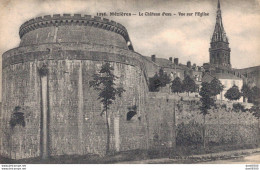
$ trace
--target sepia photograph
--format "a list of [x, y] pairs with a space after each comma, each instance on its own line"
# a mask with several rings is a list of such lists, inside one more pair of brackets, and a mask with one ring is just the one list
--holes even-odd
[[235, 167], [246, 170], [258, 170], [260, 162], [260, 0], [254, 0], [120, 0], [107, 0], [103, 1], [87, 0], [0, 0], [0, 146], [0, 158], [1, 170], [22, 170], [39, 169], [47, 164], [49, 169], [55, 164], [65, 168], [71, 164], [123, 164], [120, 169], [130, 164], [171, 164], [170, 169], [177, 169], [192, 164], [195, 169], [203, 169], [195, 165], [200, 165], [207, 169], [213, 169], [218, 165], [231, 164]]

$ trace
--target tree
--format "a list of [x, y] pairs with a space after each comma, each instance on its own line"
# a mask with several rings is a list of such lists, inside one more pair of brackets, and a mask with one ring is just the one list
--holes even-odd
[[191, 93], [196, 91], [196, 85], [194, 80], [190, 78], [191, 77], [187, 75], [184, 79], [183, 82], [183, 90], [187, 92], [189, 96], [189, 92], [191, 92]]
[[165, 71], [161, 68], [160, 67], [159, 74], [159, 78], [161, 82], [161, 87], [165, 87], [167, 83], [168, 84], [169, 84], [171, 80], [169, 76], [168, 76], [166, 72], [163, 72]]
[[249, 98], [252, 94], [252, 92], [250, 88], [247, 84], [243, 84], [241, 91], [241, 95], [245, 98]]
[[172, 81], [171, 90], [173, 93], [178, 93], [182, 92], [182, 83], [180, 78], [178, 77], [177, 77]]
[[251, 114], [252, 112], [254, 117], [255, 116], [258, 120], [258, 132], [257, 143], [259, 147], [260, 135], [260, 107], [259, 102], [254, 102], [254, 104], [250, 110]]
[[149, 80], [149, 90], [155, 92], [155, 91], [159, 91], [160, 86], [161, 87], [165, 87], [167, 83], [168, 84], [169, 84], [171, 80], [169, 76], [168, 76], [166, 72], [164, 72], [162, 68], [159, 70], [159, 74], [157, 73], [151, 78]]
[[241, 96], [241, 94], [238, 88], [238, 86], [234, 85], [229, 89], [228, 89], [224, 96], [229, 100], [239, 100]]
[[199, 93], [199, 95], [202, 97], [200, 98], [201, 104], [200, 109], [200, 113], [203, 114], [203, 125], [204, 123], [203, 130], [203, 143], [204, 149], [206, 144], [205, 135], [206, 128], [205, 121], [206, 115], [209, 114], [208, 110], [211, 109], [212, 106], [215, 106], [215, 104], [212, 93], [212, 85], [211, 87], [210, 83], [204, 82], [200, 85], [202, 85], [201, 89]]
[[109, 117], [108, 112], [109, 108], [110, 110], [110, 105], [115, 101], [116, 97], [117, 96], [121, 97], [122, 94], [125, 90], [121, 87], [116, 87], [115, 80], [119, 78], [113, 74], [113, 72], [114, 68], [108, 63], [104, 63], [106, 64], [103, 64], [98, 74], [95, 74], [91, 77], [93, 77], [93, 81], [90, 81], [90, 87], [92, 87], [96, 90], [99, 91], [98, 96], [98, 100], [100, 100], [103, 105], [103, 109], [101, 113], [102, 116], [105, 111], [106, 120], [107, 132], [107, 137], [106, 154], [108, 154], [110, 149], [110, 130], [108, 118]]
[[252, 103], [259, 102], [260, 94], [260, 89], [258, 87], [254, 86], [251, 90], [251, 94], [249, 98], [249, 101]]
[[149, 90], [153, 92], [155, 92], [159, 91], [159, 87], [161, 86], [161, 81], [159, 77], [158, 73], [154, 73], [156, 74], [151, 78], [149, 80]]
[[215, 96], [219, 94], [223, 91], [224, 87], [220, 81], [216, 78], [214, 78], [210, 83], [212, 96]]

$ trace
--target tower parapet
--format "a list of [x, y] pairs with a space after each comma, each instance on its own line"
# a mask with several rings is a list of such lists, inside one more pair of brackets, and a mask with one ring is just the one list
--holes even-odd
[[37, 17], [28, 21], [21, 25], [19, 32], [20, 37], [22, 40], [24, 36], [28, 33], [35, 30], [48, 27], [70, 26], [88, 26], [97, 28], [112, 32], [113, 32], [122, 36], [125, 40], [128, 45], [129, 50], [134, 50], [126, 28], [122, 25], [112, 20], [95, 16], [93, 18], [91, 15], [87, 15], [75, 14], [74, 15], [68, 14], [62, 14], [64, 15], [57, 14], [52, 15], [54, 16], [48, 15], [41, 17]]

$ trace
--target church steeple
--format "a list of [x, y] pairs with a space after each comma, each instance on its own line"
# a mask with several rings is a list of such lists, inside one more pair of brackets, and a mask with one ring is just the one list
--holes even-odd
[[209, 48], [210, 54], [210, 63], [218, 66], [222, 66], [231, 67], [230, 58], [230, 51], [228, 39], [225, 32], [222, 20], [221, 9], [220, 5], [220, 1], [218, 0], [217, 11], [216, 21], [214, 31], [212, 36], [210, 46], [211, 44], [210, 50]]
[[228, 42], [228, 39], [226, 35], [222, 21], [221, 10], [220, 5], [220, 1], [218, 0], [218, 7], [216, 20], [215, 29], [213, 33], [212, 39], [211, 40], [212, 42], [221, 41]]

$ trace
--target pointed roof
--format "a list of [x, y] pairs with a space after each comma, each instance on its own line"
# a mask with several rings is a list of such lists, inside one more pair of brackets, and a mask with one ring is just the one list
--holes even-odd
[[221, 10], [220, 5], [220, 1], [218, 0], [218, 7], [216, 21], [215, 27], [211, 41], [212, 42], [216, 42], [220, 41], [229, 43], [228, 42], [228, 39], [226, 35], [222, 21]]
[[220, 1], [218, 0], [218, 9], [220, 9]]

